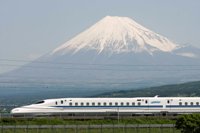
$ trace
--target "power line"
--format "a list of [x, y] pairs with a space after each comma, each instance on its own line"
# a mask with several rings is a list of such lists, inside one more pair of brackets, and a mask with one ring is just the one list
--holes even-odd
[[37, 82], [33, 83], [27, 82], [0, 82], [0, 89], [3, 88], [31, 88], [40, 87], [44, 88], [59, 87], [69, 87], [73, 90], [74, 86], [76, 89], [76, 85], [81, 85], [84, 89], [84, 85], [87, 85], [87, 87], [91, 87], [95, 85], [97, 86], [95, 87], [101, 87], [101, 85], [132, 85], [130, 84], [139, 85], [143, 85], [148, 84], [149, 86], [149, 83], [144, 83], [146, 82], [142, 83], [128, 82], [64, 82], [60, 83], [52, 82], [41, 83]]
[[[117, 69], [109, 68], [111, 69], [107, 68], [83, 68], [79, 67], [81, 68], [71, 67], [57, 67], [41, 66], [23, 66], [23, 68], [32, 68], [47, 69], [56, 69], [60, 70], [58, 69], [74, 70], [91, 70], [89, 71], [93, 70], [94, 72], [94, 70], [109, 71], [195, 71], [200, 70], [200, 68], [192, 69], [179, 69], [181, 68], [170, 70], [163, 70], [163, 67], [162, 69], [152, 70], [154, 69], [150, 70], [151, 69], [147, 70], [143, 69], [140, 68], [135, 70], [125, 69]], [[22, 66], [21, 65], [7, 64], [0, 64], [1, 65], [14, 67], [18, 66]]]
[[151, 64], [153, 65], [147, 64], [117, 64], [119, 63], [113, 64], [115, 63], [111, 64], [102, 64], [98, 63], [100, 64], [94, 63], [79, 63], [75, 62], [77, 63], [73, 62], [52, 62], [42, 61], [36, 60], [32, 61], [28, 60], [12, 59], [0, 59], [0, 61], [13, 62], [19, 62], [17, 63], [21, 62], [26, 63], [43, 64], [52, 64], [56, 65], [54, 64], [59, 65], [59, 64], [62, 65], [79, 65], [94, 66], [139, 66], [148, 67], [155, 66], [153, 67], [158, 66], [165, 66], [170, 67], [185, 66], [200, 66], [200, 64]]

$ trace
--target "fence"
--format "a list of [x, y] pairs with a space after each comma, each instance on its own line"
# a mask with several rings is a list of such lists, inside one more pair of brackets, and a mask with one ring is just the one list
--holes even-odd
[[175, 129], [175, 125], [173, 124], [140, 124], [134, 125], [130, 124], [124, 125], [123, 124], [117, 125], [107, 125], [101, 124], [103, 125], [1, 125], [0, 128], [0, 133], [12, 133], [10, 132], [17, 133], [61, 133], [180, 133], [180, 131]]

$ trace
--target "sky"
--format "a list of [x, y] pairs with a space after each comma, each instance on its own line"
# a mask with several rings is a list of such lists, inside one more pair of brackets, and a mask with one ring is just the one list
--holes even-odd
[[[179, 44], [189, 44], [200, 48], [200, 25], [200, 0], [168, 0], [164, 1], [158, 0], [88, 0], [0, 0], [0, 73], [6, 72], [15, 68], [18, 62], [9, 62], [9, 60], [24, 60], [31, 61], [51, 51], [73, 37], [91, 26], [101, 19], [106, 16], [122, 16], [129, 17], [144, 26], [162, 35]], [[9, 66], [5, 64], [9, 63], [15, 64]]]

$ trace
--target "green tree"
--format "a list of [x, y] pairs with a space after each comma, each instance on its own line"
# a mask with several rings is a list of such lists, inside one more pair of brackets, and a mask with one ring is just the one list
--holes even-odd
[[182, 133], [200, 133], [200, 114], [189, 114], [185, 115], [181, 115], [180, 118], [179, 116], [176, 122], [176, 128], [181, 130]]

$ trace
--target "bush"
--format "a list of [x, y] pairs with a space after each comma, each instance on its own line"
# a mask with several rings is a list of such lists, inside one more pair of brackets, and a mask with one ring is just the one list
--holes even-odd
[[181, 130], [182, 133], [200, 133], [200, 114], [186, 114], [188, 115], [183, 115], [178, 118], [176, 122], [176, 128]]

